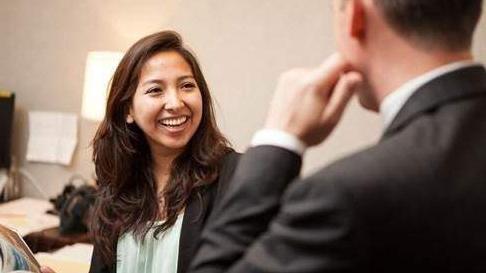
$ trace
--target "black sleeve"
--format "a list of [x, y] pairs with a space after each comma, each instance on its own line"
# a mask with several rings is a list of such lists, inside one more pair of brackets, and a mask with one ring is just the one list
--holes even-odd
[[[283, 199], [281, 208], [277, 215], [271, 222], [268, 229], [251, 244], [245, 251], [244, 255], [231, 263], [220, 272], [230, 273], [318, 273], [333, 272], [346, 273], [353, 272], [360, 267], [356, 265], [360, 256], [356, 249], [355, 236], [353, 228], [349, 197], [344, 194], [338, 185], [320, 178], [312, 177], [308, 179], [295, 181], [285, 194]], [[212, 269], [212, 264], [201, 265], [201, 270], [196, 272], [219, 272]], [[231, 233], [226, 230], [220, 230], [222, 232]], [[225, 244], [232, 244], [231, 240]]]
[[240, 259], [247, 249], [268, 227], [269, 223], [278, 211], [281, 197], [288, 184], [300, 173], [301, 161], [300, 156], [287, 150], [271, 146], [259, 146], [248, 150], [246, 154], [241, 157], [235, 172], [221, 200], [214, 209], [202, 234], [200, 246], [193, 261], [191, 273], [209, 273], [226, 272], [236, 261]]
[[89, 273], [112, 273], [115, 271], [114, 270], [104, 264], [101, 258], [101, 256], [95, 243], [91, 260], [90, 270], [89, 268]]

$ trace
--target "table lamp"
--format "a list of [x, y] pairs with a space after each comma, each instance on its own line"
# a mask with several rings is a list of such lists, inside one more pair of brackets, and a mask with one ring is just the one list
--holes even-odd
[[108, 92], [111, 80], [118, 65], [124, 54], [120, 52], [98, 51], [88, 52], [85, 69], [84, 88], [83, 92], [81, 116], [89, 120], [96, 121], [100, 121], [104, 118]]

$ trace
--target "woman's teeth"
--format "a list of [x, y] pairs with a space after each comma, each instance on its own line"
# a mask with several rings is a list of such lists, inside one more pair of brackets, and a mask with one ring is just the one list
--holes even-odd
[[180, 116], [182, 117], [170, 118], [163, 119], [159, 122], [163, 125], [166, 126], [174, 127], [179, 126], [185, 123], [188, 119], [188, 117], [186, 116]]

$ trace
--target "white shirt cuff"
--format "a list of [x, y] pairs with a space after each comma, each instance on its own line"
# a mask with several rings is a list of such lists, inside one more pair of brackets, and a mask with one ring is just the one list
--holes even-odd
[[275, 146], [289, 150], [298, 154], [302, 156], [307, 147], [300, 139], [293, 135], [286, 132], [280, 130], [270, 129], [261, 129], [255, 133], [251, 142], [251, 146], [270, 145]]

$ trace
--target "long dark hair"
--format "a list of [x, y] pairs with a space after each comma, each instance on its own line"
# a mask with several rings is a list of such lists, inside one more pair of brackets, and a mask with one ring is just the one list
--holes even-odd
[[160, 216], [156, 184], [153, 172], [151, 152], [143, 132], [135, 123], [127, 124], [126, 119], [139, 79], [142, 67], [149, 58], [160, 52], [173, 51], [181, 55], [190, 66], [202, 96], [203, 108], [202, 118], [198, 128], [184, 150], [172, 163], [169, 181], [163, 193], [165, 218], [163, 224], [156, 226], [155, 236], [172, 226], [187, 203], [190, 196], [194, 194], [201, 197], [200, 193], [207, 185], [215, 181], [218, 175], [220, 159], [231, 150], [229, 142], [220, 132], [215, 120], [210, 93], [196, 58], [185, 46], [179, 34], [172, 31], [162, 31], [143, 38], [134, 44], [123, 57], [113, 77], [107, 103], [106, 114], [93, 140], [93, 159], [95, 166], [99, 193], [94, 210], [91, 231], [102, 258], [106, 264], [112, 266], [115, 259], [116, 247], [119, 236], [127, 232], [133, 232], [137, 238], [142, 239]]

